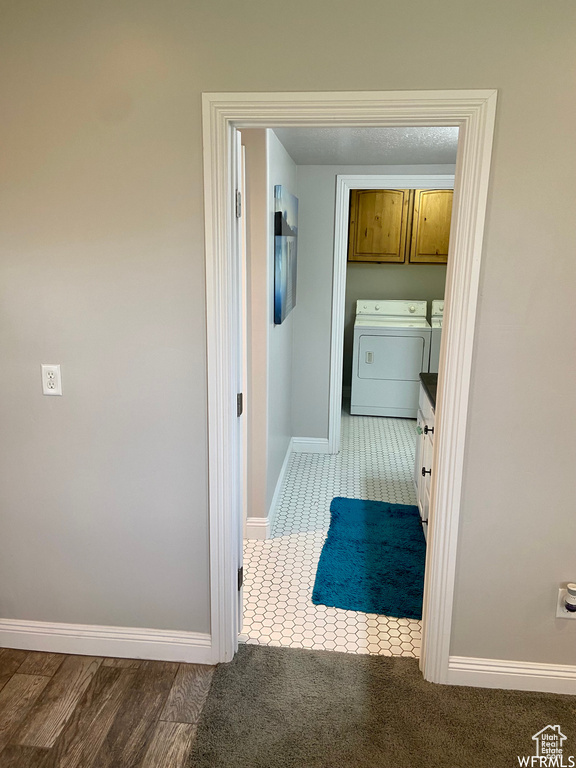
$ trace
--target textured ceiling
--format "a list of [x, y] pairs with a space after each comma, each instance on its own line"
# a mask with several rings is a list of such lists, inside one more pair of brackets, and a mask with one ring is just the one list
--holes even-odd
[[404, 127], [344, 128], [340, 127], [311, 128], [290, 127], [273, 129], [296, 164], [303, 165], [392, 165], [415, 164], [454, 164], [456, 159], [458, 127]]

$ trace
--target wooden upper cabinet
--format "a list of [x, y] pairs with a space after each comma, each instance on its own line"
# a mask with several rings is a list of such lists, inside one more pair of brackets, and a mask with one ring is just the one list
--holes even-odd
[[384, 262], [401, 263], [405, 261], [407, 233], [412, 195], [412, 190], [392, 189], [383, 190], [351, 190], [349, 245], [348, 260], [363, 262]]
[[453, 195], [453, 190], [445, 189], [438, 189], [414, 190], [414, 203], [411, 240], [409, 252], [409, 263], [447, 263]]

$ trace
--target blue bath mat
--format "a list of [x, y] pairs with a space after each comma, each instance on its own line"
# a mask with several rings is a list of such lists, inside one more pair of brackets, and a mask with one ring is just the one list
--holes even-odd
[[421, 620], [426, 546], [417, 506], [336, 497], [331, 504], [331, 522], [319, 561], [312, 598], [312, 602], [338, 608]]

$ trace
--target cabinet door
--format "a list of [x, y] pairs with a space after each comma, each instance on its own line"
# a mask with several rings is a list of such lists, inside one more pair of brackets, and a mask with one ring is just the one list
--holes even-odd
[[417, 496], [419, 499], [419, 488], [421, 476], [421, 468], [422, 448], [424, 437], [424, 433], [423, 431], [425, 423], [420, 407], [418, 410], [416, 426], [416, 437], [415, 462], [413, 478]]
[[405, 261], [407, 230], [412, 191], [399, 189], [387, 189], [383, 190], [351, 190], [349, 247], [348, 260], [359, 262], [380, 262], [401, 263]]
[[409, 263], [447, 263], [450, 228], [452, 210], [453, 190], [443, 189], [441, 190], [415, 190], [411, 241], [409, 259]]
[[421, 477], [421, 483], [419, 487], [418, 495], [419, 507], [422, 520], [428, 522], [430, 503], [431, 479], [433, 448], [432, 443], [428, 435], [425, 435], [422, 446], [421, 459], [421, 473], [424, 469], [427, 473]]

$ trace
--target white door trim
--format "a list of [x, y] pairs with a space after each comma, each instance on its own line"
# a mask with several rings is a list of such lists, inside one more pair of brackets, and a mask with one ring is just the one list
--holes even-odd
[[211, 616], [212, 646], [218, 661], [230, 661], [237, 647], [236, 619], [237, 517], [241, 512], [241, 489], [231, 487], [230, 478], [236, 477], [235, 435], [237, 431], [234, 351], [241, 342], [230, 308], [239, 292], [235, 276], [232, 231], [233, 191], [232, 187], [233, 127], [322, 126], [459, 126], [460, 130], [455, 180], [455, 211], [451, 231], [446, 300], [450, 308], [443, 327], [444, 351], [448, 346], [454, 354], [441, 356], [439, 402], [436, 416], [440, 431], [435, 444], [438, 472], [433, 480], [424, 601], [423, 641], [421, 667], [426, 680], [447, 683], [458, 529], [477, 296], [497, 94], [494, 89], [461, 91], [256, 93], [203, 94], [204, 179], [205, 201], [209, 463]]
[[385, 188], [426, 189], [454, 188], [454, 174], [399, 175], [385, 174], [345, 174], [336, 176], [336, 189], [333, 274], [330, 367], [328, 453], [337, 454], [340, 448], [342, 401], [342, 375], [347, 264], [349, 221], [350, 191], [354, 189], [381, 189]]

